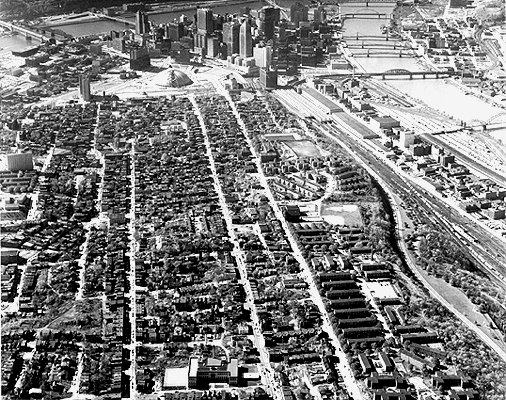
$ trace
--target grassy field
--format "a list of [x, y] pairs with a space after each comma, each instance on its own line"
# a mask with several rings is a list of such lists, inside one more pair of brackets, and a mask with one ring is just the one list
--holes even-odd
[[296, 141], [284, 142], [293, 152], [295, 152], [298, 157], [318, 157], [322, 156], [322, 155], [316, 146], [312, 142], [305, 140], [299, 140], [301, 141]]
[[345, 225], [349, 226], [362, 227], [363, 223], [358, 206], [356, 205], [344, 205], [336, 203], [329, 203], [322, 205], [321, 217], [327, 222], [331, 224], [338, 225]]
[[430, 284], [441, 296], [455, 307], [459, 311], [465, 315], [469, 320], [473, 322], [491, 339], [504, 349], [506, 349], [506, 344], [502, 338], [501, 333], [496, 329], [490, 327], [489, 319], [483, 314], [479, 312], [477, 308], [460, 289], [452, 286], [443, 279], [428, 275], [425, 271], [420, 269], [420, 271], [425, 278]]

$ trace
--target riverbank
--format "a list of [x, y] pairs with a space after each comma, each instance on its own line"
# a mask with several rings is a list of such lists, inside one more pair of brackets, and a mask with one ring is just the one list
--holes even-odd
[[166, 12], [171, 12], [184, 11], [193, 9], [198, 8], [205, 8], [203, 7], [212, 8], [222, 6], [228, 6], [243, 5], [247, 6], [249, 4], [258, 2], [258, 0], [213, 0], [205, 2], [191, 2], [182, 4], [178, 2], [173, 4], [172, 3], [158, 4], [154, 5], [152, 11], [148, 11], [147, 15], [154, 14], [158, 14]]
[[473, 88], [469, 87], [458, 81], [454, 79], [451, 79], [448, 81], [458, 88], [466, 94], [472, 95], [487, 103], [500, 108], [506, 109], [506, 105], [502, 102], [497, 101], [492, 97], [485, 94], [479, 92]]
[[[79, 13], [64, 14], [55, 16], [46, 17], [38, 21], [34, 26], [39, 29], [58, 30], [74, 36], [85, 36], [107, 31], [124, 29], [129, 26], [131, 27], [135, 25], [135, 13], [126, 11], [119, 7], [114, 7], [112, 15], [108, 15], [104, 13], [87, 11]], [[175, 2], [152, 5], [146, 13], [150, 19], [155, 23], [160, 23], [167, 22], [178, 16], [179, 18], [179, 13], [190, 15], [199, 7], [208, 7], [214, 9], [219, 13], [237, 13], [240, 7], [249, 5], [254, 8], [267, 3], [263, 0], [211, 0], [203, 2], [195, 2], [187, 1], [183, 3]]]

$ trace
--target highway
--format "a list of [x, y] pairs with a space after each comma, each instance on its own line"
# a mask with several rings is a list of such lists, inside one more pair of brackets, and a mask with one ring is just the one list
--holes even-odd
[[360, 389], [350, 367], [347, 361], [346, 355], [342, 349], [336, 333], [331, 324], [328, 312], [317, 288], [311, 270], [298, 245], [278, 204], [273, 195], [266, 178], [262, 171], [262, 164], [248, 133], [247, 127], [241, 118], [236, 106], [228, 92], [222, 91], [223, 95], [227, 98], [240, 126], [244, 133], [252, 154], [254, 155], [256, 165], [259, 172], [259, 180], [264, 189], [265, 194], [276, 217], [280, 223], [293, 251], [293, 255], [301, 267], [301, 277], [305, 280], [308, 285], [308, 291], [313, 302], [319, 309], [322, 319], [322, 330], [328, 334], [335, 350], [335, 354], [339, 359], [338, 369], [345, 382], [345, 386], [349, 394], [356, 400], [363, 399]]
[[253, 340], [255, 346], [259, 351], [262, 368], [262, 377], [267, 386], [267, 390], [275, 400], [283, 400], [282, 388], [276, 380], [274, 371], [271, 366], [269, 359], [269, 355], [265, 346], [265, 340], [262, 333], [260, 323], [254, 302], [254, 297], [244, 261], [245, 257], [244, 253], [241, 249], [232, 222], [231, 214], [226, 202], [222, 187], [220, 182], [211, 148], [211, 145], [203, 117], [194, 95], [188, 95], [189, 98], [194, 108], [201, 127], [207, 154], [212, 175], [215, 189], [217, 193], [223, 216], [226, 223], [227, 229], [234, 247], [232, 253], [237, 263], [240, 274], [240, 282], [244, 287], [246, 294], [246, 306], [251, 310], [251, 314], [253, 325]]
[[129, 252], [126, 253], [130, 263], [128, 272], [129, 286], [129, 291], [127, 295], [130, 301], [129, 305], [130, 333], [130, 344], [123, 347], [130, 350], [130, 367], [128, 371], [130, 378], [129, 397], [134, 400], [137, 396], [137, 373], [136, 375], [137, 367], [137, 346], [136, 333], [137, 331], [136, 322], [136, 254], [138, 247], [136, 237], [135, 192], [135, 157], [136, 139], [131, 139], [130, 161], [131, 165], [130, 177], [131, 181], [130, 186], [131, 191], [130, 200], [130, 211], [128, 227], [129, 231], [130, 247]]

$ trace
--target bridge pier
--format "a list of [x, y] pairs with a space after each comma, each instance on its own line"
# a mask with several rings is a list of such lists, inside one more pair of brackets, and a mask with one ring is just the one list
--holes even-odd
[[424, 74], [422, 75], [423, 79], [426, 79], [426, 74]]
[[384, 74], [382, 74], [382, 80], [385, 80], [386, 79], [386, 75]]
[[413, 75], [411, 72], [409, 75], [409, 79], [412, 80], [413, 79]]
[[362, 41], [361, 48], [364, 49], [365, 48], [364, 45], [364, 41]]

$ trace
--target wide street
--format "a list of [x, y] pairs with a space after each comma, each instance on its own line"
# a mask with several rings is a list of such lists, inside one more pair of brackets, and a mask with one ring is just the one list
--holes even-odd
[[200, 123], [208, 156], [215, 189], [216, 190], [229, 235], [234, 247], [232, 253], [237, 263], [240, 273], [241, 278], [240, 282], [244, 287], [246, 294], [246, 307], [251, 311], [251, 315], [253, 322], [253, 337], [255, 346], [259, 352], [263, 372], [262, 377], [267, 386], [268, 391], [273, 396], [274, 400], [283, 400], [283, 395], [282, 390], [275, 378], [275, 374], [269, 362], [269, 356], [265, 346], [265, 341], [261, 330], [260, 323], [254, 302], [254, 298], [249, 279], [248, 279], [246, 267], [244, 263], [245, 257], [244, 253], [241, 249], [232, 222], [231, 214], [226, 202], [225, 198], [217, 172], [205, 123], [194, 95], [189, 96]]
[[[308, 290], [312, 300], [319, 310], [323, 320], [322, 328], [329, 336], [335, 349], [335, 354], [339, 359], [338, 368], [344, 380], [345, 386], [351, 396], [357, 400], [363, 398], [360, 390], [354, 377], [346, 357], [346, 355], [342, 349], [336, 334], [331, 324], [326, 308], [315, 284], [314, 279], [309, 266], [302, 254], [283, 214], [271, 191], [264, 173], [259, 174], [260, 183], [264, 189], [270, 205], [276, 217], [280, 223], [289, 242], [293, 251], [293, 256], [298, 262], [302, 269], [301, 275], [308, 284]], [[251, 141], [246, 127], [239, 114], [235, 105], [228, 92], [224, 93], [244, 133], [250, 147], [250, 151], [254, 155], [256, 164], [258, 171], [262, 171], [262, 166], [258, 155]]]

